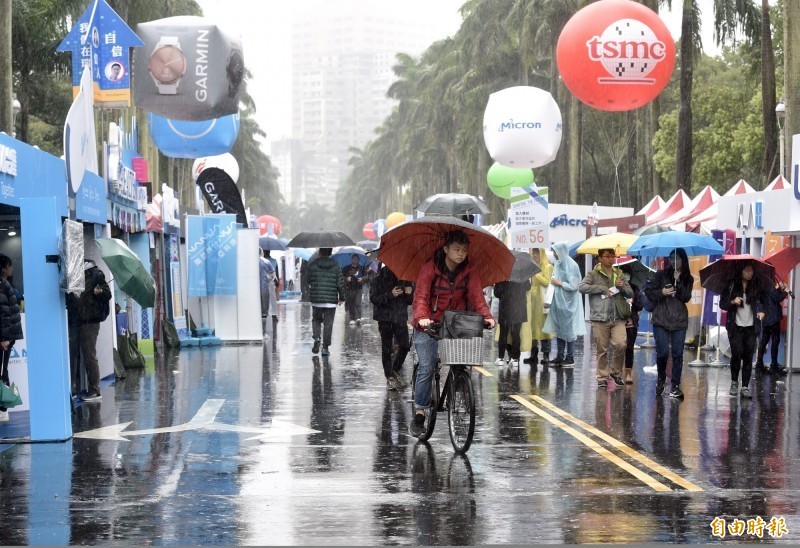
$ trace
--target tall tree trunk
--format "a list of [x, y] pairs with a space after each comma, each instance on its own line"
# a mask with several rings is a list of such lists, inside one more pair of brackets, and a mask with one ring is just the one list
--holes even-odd
[[568, 196], [567, 203], [572, 204], [578, 204], [580, 199], [582, 166], [581, 165], [582, 125], [582, 104], [573, 94], [569, 93], [568, 97], [571, 104], [569, 112], [568, 157]]
[[647, 131], [645, 145], [645, 149], [646, 155], [645, 159], [647, 168], [645, 172], [649, 175], [651, 186], [651, 198], [661, 194], [663, 189], [663, 179], [660, 174], [655, 168], [653, 158], [655, 152], [653, 148], [653, 139], [655, 134], [659, 128], [659, 121], [661, 113], [661, 99], [657, 97], [648, 105], [647, 118]]
[[0, 130], [10, 135], [14, 134], [13, 121], [13, 111], [12, 107], [13, 95], [12, 64], [12, 0], [0, 0]]
[[624, 199], [624, 205], [638, 210], [639, 199], [640, 173], [637, 167], [639, 156], [639, 126], [638, 122], [639, 110], [635, 111], [628, 111], [626, 116], [627, 118], [627, 135], [631, 136], [628, 142], [628, 150], [626, 156], [625, 186]]
[[775, 161], [778, 150], [777, 127], [775, 114], [776, 98], [775, 67], [771, 36], [770, 6], [768, 0], [762, 0], [761, 53], [762, 114], [764, 126], [764, 155], [762, 163], [762, 188], [776, 177], [779, 169], [779, 163]]
[[692, 41], [693, 33], [693, 13], [691, 0], [685, 0], [683, 9], [680, 44], [681, 55], [680, 74], [680, 103], [678, 121], [676, 155], [676, 173], [675, 190], [682, 189], [691, 192], [692, 184], [692, 110], [691, 106], [693, 71], [693, 56], [694, 50]]
[[786, 149], [786, 160], [787, 171], [792, 167], [791, 153], [792, 149], [791, 136], [800, 133], [800, 2], [788, 1], [784, 4], [784, 60], [786, 117], [784, 131], [787, 138], [785, 143]]

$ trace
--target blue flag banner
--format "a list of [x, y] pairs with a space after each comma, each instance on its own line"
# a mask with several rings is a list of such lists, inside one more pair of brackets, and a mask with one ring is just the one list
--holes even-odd
[[109, 107], [130, 107], [130, 76], [131, 70], [129, 51], [131, 47], [144, 46], [143, 42], [104, 0], [95, 0], [85, 11], [59, 45], [57, 51], [72, 51], [73, 92], [76, 97], [80, 84], [80, 79], [84, 68], [91, 68], [94, 85], [94, 101], [96, 106]]
[[152, 138], [159, 150], [166, 156], [176, 158], [196, 158], [219, 155], [230, 151], [236, 141], [239, 131], [239, 113], [204, 121], [185, 121], [168, 119], [153, 113], [148, 113], [148, 125]]
[[201, 297], [211, 295], [235, 295], [237, 288], [237, 240], [236, 215], [222, 215], [188, 216], [187, 235], [188, 285], [188, 295]]

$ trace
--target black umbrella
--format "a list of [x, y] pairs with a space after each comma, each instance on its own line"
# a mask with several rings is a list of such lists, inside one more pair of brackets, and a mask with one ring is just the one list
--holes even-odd
[[512, 251], [515, 258], [515, 261], [508, 281], [521, 283], [528, 280], [537, 273], [541, 272], [541, 268], [536, 264], [528, 253], [520, 251]]
[[286, 245], [276, 238], [267, 236], [263, 236], [259, 238], [259, 244], [260, 248], [266, 251], [282, 251], [287, 249]]
[[342, 246], [352, 246], [356, 243], [345, 234], [339, 231], [320, 231], [316, 232], [302, 232], [293, 238], [287, 245], [287, 247], [306, 248], [330, 248]]
[[491, 211], [487, 204], [481, 199], [468, 194], [452, 193], [445, 194], [436, 194], [429, 197], [424, 200], [413, 209], [423, 212], [429, 215], [448, 215], [455, 216], [465, 214], [489, 214]]

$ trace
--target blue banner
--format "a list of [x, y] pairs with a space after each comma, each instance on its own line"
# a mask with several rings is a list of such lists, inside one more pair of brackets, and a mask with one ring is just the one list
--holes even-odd
[[235, 295], [237, 288], [237, 240], [236, 215], [224, 215], [187, 216], [188, 296]]
[[106, 183], [101, 177], [86, 170], [81, 185], [76, 194], [76, 205], [75, 209], [76, 219], [101, 224], [107, 223], [106, 208]]
[[47, 197], [55, 197], [57, 210], [63, 216], [68, 216], [67, 186], [65, 164], [63, 160], [15, 139], [0, 132], [0, 203], [20, 207], [22, 198]]

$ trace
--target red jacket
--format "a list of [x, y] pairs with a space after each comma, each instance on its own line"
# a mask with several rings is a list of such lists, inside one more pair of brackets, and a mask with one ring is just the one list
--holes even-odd
[[432, 260], [424, 264], [418, 275], [415, 289], [413, 305], [413, 326], [419, 330], [419, 321], [426, 318], [435, 321], [441, 321], [445, 310], [467, 310], [467, 301], [471, 311], [482, 314], [486, 320], [493, 319], [485, 300], [479, 275], [473, 274], [469, 263], [456, 271], [455, 281], [451, 284], [447, 276], [442, 272], [446, 267], [437, 264]]

